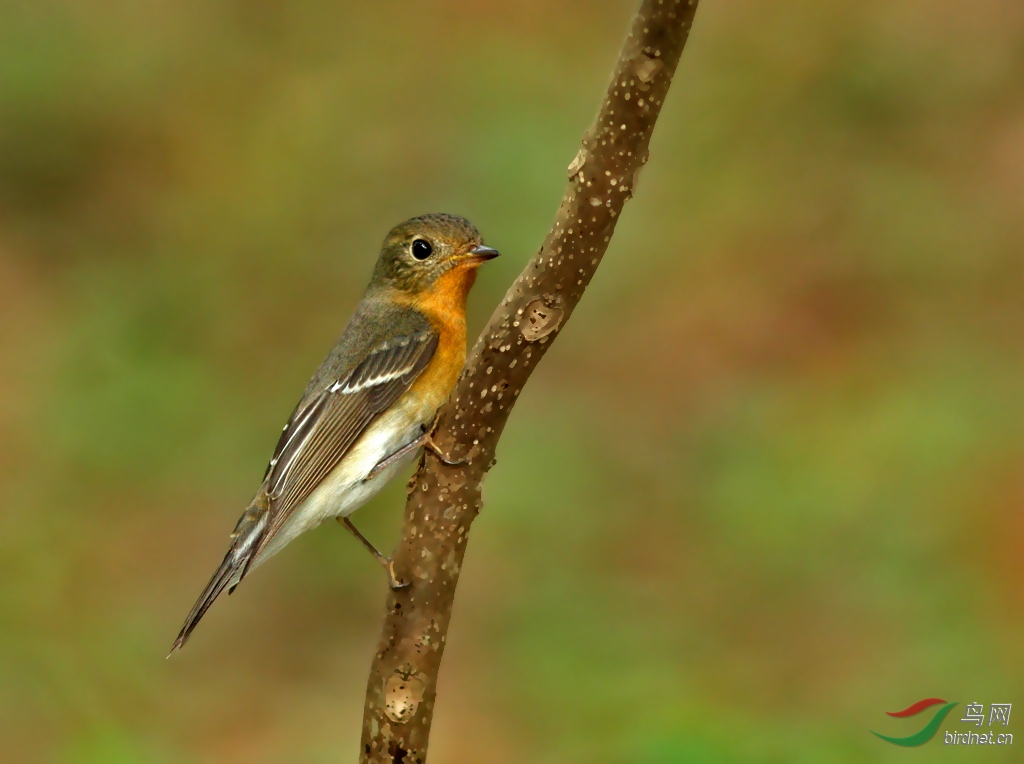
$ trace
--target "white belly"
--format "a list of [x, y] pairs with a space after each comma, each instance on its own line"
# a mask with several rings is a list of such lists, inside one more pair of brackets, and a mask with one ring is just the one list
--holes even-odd
[[252, 567], [258, 566], [300, 534], [315, 527], [325, 520], [349, 515], [378, 493], [392, 478], [419, 454], [419, 448], [386, 468], [367, 481], [366, 476], [385, 458], [420, 436], [424, 423], [413, 412], [392, 410], [378, 419], [368, 428], [335, 468], [293, 512], [291, 516], [255, 560]]

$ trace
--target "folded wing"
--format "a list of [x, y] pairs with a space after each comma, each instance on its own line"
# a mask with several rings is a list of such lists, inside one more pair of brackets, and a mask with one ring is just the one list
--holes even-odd
[[283, 431], [267, 470], [261, 490], [235, 526], [230, 549], [190, 612], [171, 649], [180, 648], [213, 602], [226, 587], [234, 588], [244, 577], [255, 560], [292, 514], [338, 464], [370, 424], [405, 393], [431, 360], [437, 348], [437, 336], [429, 331], [391, 339], [379, 345], [350, 373], [305, 397], [293, 413]]
[[401, 397], [428, 364], [437, 347], [437, 337], [431, 332], [394, 339], [377, 348], [345, 378], [335, 381], [310, 400], [296, 409], [282, 434], [266, 474], [264, 488], [270, 500], [272, 519], [258, 548], [263, 548], [294, 511], [335, 467], [371, 423]]

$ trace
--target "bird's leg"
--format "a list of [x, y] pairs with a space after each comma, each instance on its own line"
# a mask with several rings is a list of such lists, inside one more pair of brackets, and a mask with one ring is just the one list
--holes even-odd
[[419, 437], [387, 456], [375, 465], [363, 480], [364, 483], [374, 478], [386, 468], [421, 447], [427, 448], [444, 464], [448, 466], [456, 466], [467, 462], [466, 458], [455, 460], [450, 459], [432, 439], [432, 433], [436, 422], [436, 418], [433, 424]]
[[424, 435], [405, 445], [383, 459], [375, 465], [363, 480], [364, 483], [374, 478], [383, 470], [419, 448], [425, 444]]
[[392, 590], [398, 590], [409, 586], [410, 582], [405, 582], [398, 580], [395, 574], [393, 562], [391, 558], [385, 556], [368, 540], [363, 536], [347, 517], [340, 517], [335, 518], [346, 527], [374, 556], [377, 560], [384, 568], [388, 577], [389, 585]]

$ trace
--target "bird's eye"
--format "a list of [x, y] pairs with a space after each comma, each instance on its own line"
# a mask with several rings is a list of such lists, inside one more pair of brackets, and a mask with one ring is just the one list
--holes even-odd
[[427, 259], [434, 252], [430, 242], [424, 239], [415, 239], [412, 244], [411, 251], [414, 258], [421, 261]]

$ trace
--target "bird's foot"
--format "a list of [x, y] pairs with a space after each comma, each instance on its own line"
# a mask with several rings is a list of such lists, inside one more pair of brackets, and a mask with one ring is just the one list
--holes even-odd
[[431, 451], [441, 462], [447, 466], [457, 466], [467, 462], [467, 458], [452, 459], [439, 447], [429, 434], [424, 437], [424, 447]]
[[388, 577], [389, 586], [392, 591], [398, 591], [410, 586], [412, 582], [400, 580], [397, 576], [394, 569], [394, 561], [390, 558], [381, 558], [381, 562], [385, 570]]

